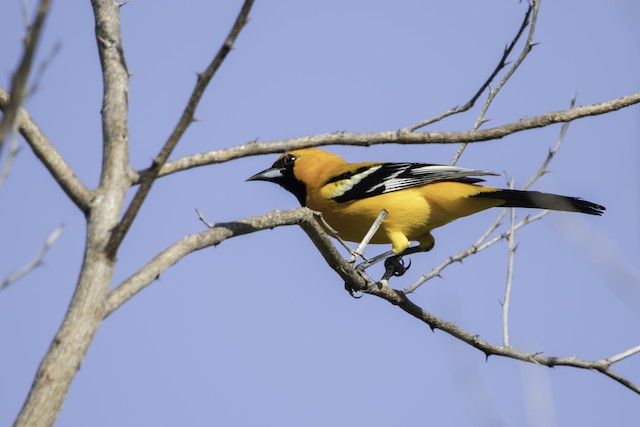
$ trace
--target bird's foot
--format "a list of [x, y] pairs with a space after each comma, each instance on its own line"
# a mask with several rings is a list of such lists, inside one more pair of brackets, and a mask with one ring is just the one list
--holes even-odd
[[406, 267], [402, 256], [393, 256], [386, 259], [384, 263], [385, 267], [385, 272], [382, 277], [381, 281], [388, 281], [389, 278], [394, 277], [399, 277], [405, 274], [411, 265], [411, 259]]

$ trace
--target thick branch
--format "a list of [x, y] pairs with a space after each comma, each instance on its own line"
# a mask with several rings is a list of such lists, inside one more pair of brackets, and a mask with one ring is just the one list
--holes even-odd
[[114, 191], [121, 193], [127, 189], [122, 187], [128, 184], [129, 151], [128, 130], [128, 112], [129, 74], [126, 64], [120, 28], [120, 20], [119, 9], [113, 0], [92, 0], [95, 16], [95, 31], [101, 63], [104, 86], [102, 110], [103, 154], [100, 182], [98, 191], [102, 193]]
[[[23, 109], [19, 109], [17, 119], [18, 129], [34, 153], [48, 170], [56, 181], [74, 203], [86, 214], [92, 195], [91, 191], [87, 189], [74, 173], [70, 167], [37, 125], [28, 113]], [[0, 88], [0, 109], [4, 111], [8, 106], [10, 102], [10, 96], [4, 89]]]
[[121, 221], [115, 229], [108, 244], [107, 250], [110, 257], [114, 258], [117, 250], [129, 229], [146, 198], [161, 169], [193, 120], [195, 111], [207, 86], [231, 50], [236, 39], [248, 19], [248, 15], [253, 4], [253, 0], [245, 0], [236, 20], [225, 41], [212, 61], [204, 72], [199, 74], [196, 85], [178, 123], [161, 150], [154, 160], [152, 165], [148, 172], [142, 180], [141, 185], [127, 209]]
[[129, 184], [127, 177], [128, 159], [127, 101], [128, 91], [128, 75], [124, 61], [118, 3], [112, 0], [92, 0], [96, 26], [95, 30], [101, 61], [104, 85], [104, 96], [102, 113], [104, 157], [99, 188], [88, 209], [87, 237], [83, 262], [73, 297], [63, 321], [40, 365], [26, 401], [15, 422], [15, 426], [50, 426], [54, 423], [71, 384], [104, 317], [105, 303], [115, 264], [113, 260], [105, 255], [105, 248], [112, 229], [117, 223]]
[[[159, 176], [165, 176], [179, 171], [202, 166], [226, 162], [238, 158], [271, 153], [279, 153], [287, 150], [326, 145], [346, 145], [367, 146], [390, 143], [403, 144], [451, 144], [463, 142], [470, 143], [502, 138], [511, 134], [531, 129], [545, 127], [553, 124], [571, 121], [585, 117], [608, 113], [640, 103], [640, 92], [605, 102], [577, 107], [562, 111], [551, 112], [537, 116], [523, 119], [497, 127], [482, 130], [455, 132], [420, 132], [394, 131], [367, 133], [354, 133], [340, 132], [264, 142], [255, 141], [226, 149], [197, 154], [169, 162], [161, 168]], [[138, 184], [151, 170], [140, 171], [135, 183]]]

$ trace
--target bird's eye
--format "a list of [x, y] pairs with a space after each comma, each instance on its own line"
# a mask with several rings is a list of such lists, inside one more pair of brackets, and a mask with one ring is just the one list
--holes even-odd
[[287, 154], [283, 159], [284, 166], [285, 165], [291, 165], [295, 162], [296, 158], [296, 156], [292, 154]]

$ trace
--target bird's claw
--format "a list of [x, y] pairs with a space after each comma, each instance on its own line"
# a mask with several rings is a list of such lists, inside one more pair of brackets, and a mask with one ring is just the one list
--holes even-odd
[[401, 256], [394, 256], [385, 260], [385, 272], [383, 276], [382, 280], [387, 280], [392, 277], [399, 277], [405, 274], [411, 265], [411, 259], [406, 267], [404, 261]]
[[345, 286], [344, 284], [345, 289], [350, 295], [352, 297], [355, 299], [358, 299], [362, 297], [363, 295], [361, 292], [356, 290], [347, 283], [345, 281]]

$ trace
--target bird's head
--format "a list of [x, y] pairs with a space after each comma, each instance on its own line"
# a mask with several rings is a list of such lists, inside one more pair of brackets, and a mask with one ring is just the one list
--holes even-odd
[[275, 161], [271, 167], [248, 178], [247, 181], [266, 181], [278, 184], [296, 196], [302, 206], [306, 206], [307, 187], [313, 183], [321, 183], [323, 175], [331, 165], [346, 163], [337, 155], [325, 151], [313, 148], [302, 149], [289, 151], [283, 154]]

